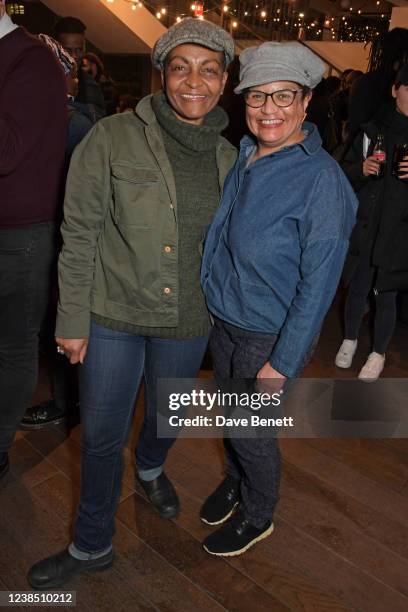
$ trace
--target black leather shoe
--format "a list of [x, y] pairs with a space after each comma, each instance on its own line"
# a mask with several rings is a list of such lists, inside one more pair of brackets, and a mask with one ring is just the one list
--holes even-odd
[[8, 453], [6, 452], [2, 452], [4, 453], [0, 453], [0, 479], [4, 477], [8, 472], [10, 467], [9, 462]]
[[251, 524], [245, 517], [240, 509], [229, 520], [216, 531], [207, 537], [203, 543], [203, 547], [209, 554], [228, 557], [242, 554], [252, 546], [272, 533], [274, 527], [272, 521], [267, 521], [262, 528], [258, 528]]
[[240, 481], [228, 475], [207, 499], [202, 506], [200, 512], [200, 519], [205, 523], [209, 525], [217, 525], [222, 523], [228, 519], [232, 514], [239, 501], [240, 495]]
[[139, 481], [147, 495], [149, 500], [162, 518], [166, 518], [168, 519], [177, 517], [180, 511], [180, 503], [176, 491], [164, 472], [162, 474], [152, 481], [145, 481], [139, 478]]
[[32, 406], [27, 409], [20, 425], [20, 429], [39, 429], [47, 426], [61, 423], [65, 418], [65, 413], [58, 408], [54, 400], [52, 399], [43, 402], [37, 405]]
[[98, 559], [82, 561], [75, 558], [66, 549], [35, 564], [31, 568], [28, 573], [27, 578], [29, 585], [34, 589], [41, 590], [45, 590], [57, 588], [63, 585], [80, 573], [86, 572], [101, 571], [107, 569], [113, 565], [113, 550]]

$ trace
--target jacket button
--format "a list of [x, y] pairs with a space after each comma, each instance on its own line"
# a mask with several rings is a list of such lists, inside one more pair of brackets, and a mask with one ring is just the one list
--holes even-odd
[[165, 253], [171, 253], [172, 249], [171, 246], [167, 245], [164, 248]]
[[173, 209], [174, 207], [171, 203], [170, 205], [170, 209]]
[[167, 287], [164, 288], [164, 293], [167, 295], [171, 293], [171, 288]]

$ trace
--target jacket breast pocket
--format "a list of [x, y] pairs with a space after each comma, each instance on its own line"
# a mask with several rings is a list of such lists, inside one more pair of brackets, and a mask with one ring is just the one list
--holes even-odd
[[129, 166], [120, 164], [116, 164], [112, 166], [112, 186], [114, 205], [114, 210], [115, 220], [118, 225], [125, 226], [130, 226], [142, 228], [152, 228], [157, 226], [157, 218], [159, 203], [159, 178], [158, 173], [154, 169]]

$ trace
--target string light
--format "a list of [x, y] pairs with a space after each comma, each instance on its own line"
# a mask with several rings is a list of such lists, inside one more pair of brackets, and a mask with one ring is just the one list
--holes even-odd
[[[296, 11], [294, 4], [296, 0], [286, 0], [277, 7], [275, 3], [255, 4], [256, 10], [242, 10], [242, 4], [228, 0], [223, 0], [218, 9], [224, 17], [223, 28], [237, 31], [240, 27], [240, 23], [246, 23], [245, 29], [250, 32], [249, 26], [262, 28], [259, 37], [266, 39], [275, 39], [276, 34], [291, 39], [296, 39], [301, 34], [307, 32], [306, 39], [313, 40], [324, 40], [324, 32], [329, 31], [329, 40], [361, 42], [371, 41], [388, 26], [390, 12], [385, 12], [375, 15], [375, 21], [367, 21], [373, 17], [364, 13], [364, 6], [357, 8], [350, 6], [344, 9], [344, 14], [336, 17], [320, 15], [314, 11], [314, 18], [308, 17], [304, 11], [300, 12]], [[155, 7], [152, 0], [145, 0], [143, 4], [140, 0], [119, 0], [115, 3], [126, 2], [133, 11], [144, 6], [159, 19], [163, 21], [168, 18], [178, 23], [187, 15], [173, 13], [170, 5], [166, 8]], [[204, 7], [204, 0], [192, 0], [191, 9], [195, 18], [204, 19], [205, 13], [215, 9]], [[107, 3], [113, 4], [116, 0], [106, 0]], [[377, 7], [381, 4], [380, 0], [376, 0]]]

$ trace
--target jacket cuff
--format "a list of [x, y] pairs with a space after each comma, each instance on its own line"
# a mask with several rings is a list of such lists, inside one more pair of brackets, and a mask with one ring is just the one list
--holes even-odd
[[296, 368], [292, 359], [290, 364], [286, 361], [278, 356], [272, 355], [269, 361], [270, 365], [278, 372], [288, 378], [295, 378], [298, 374], [300, 367]]
[[56, 321], [55, 337], [58, 337], [68, 339], [76, 339], [89, 338], [90, 328], [90, 313], [88, 313], [78, 316], [74, 319], [65, 315], [58, 313]]

